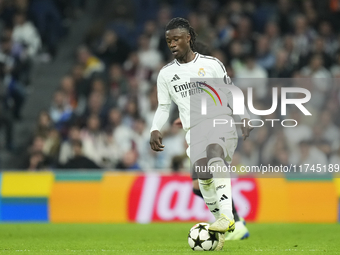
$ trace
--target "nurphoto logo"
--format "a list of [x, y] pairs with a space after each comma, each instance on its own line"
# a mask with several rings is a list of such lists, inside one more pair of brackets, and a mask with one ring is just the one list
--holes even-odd
[[[247, 87], [247, 106], [250, 112], [258, 116], [267, 116], [273, 113], [277, 110], [278, 106], [279, 96], [281, 103], [280, 107], [281, 109], [281, 116], [287, 116], [287, 105], [295, 105], [304, 115], [308, 116], [312, 115], [303, 104], [309, 102], [311, 98], [311, 94], [310, 91], [304, 88], [296, 87], [281, 87], [279, 95], [277, 86], [272, 88], [272, 104], [270, 108], [265, 110], [255, 109], [253, 102], [253, 87]], [[226, 79], [211, 79], [212, 84], [223, 84], [219, 86], [225, 86], [232, 93], [232, 107], [234, 115], [244, 115], [245, 111], [245, 102], [243, 91], [232, 83], [229, 77]], [[216, 101], [210, 90], [216, 95], [220, 102], [221, 106], [223, 105], [220, 96], [216, 90], [206, 82], [201, 82], [202, 86], [199, 88], [206, 92], [201, 94], [201, 115], [207, 115], [208, 110], [207, 107], [207, 94], [211, 97], [216, 105]], [[298, 124], [296, 120], [292, 119], [250, 119], [247, 124], [251, 127], [260, 127], [264, 125], [265, 121], [270, 122], [273, 128], [275, 122], [281, 122], [282, 127], [294, 127]], [[221, 125], [230, 124], [231, 126], [235, 124], [243, 124], [245, 127], [245, 120], [242, 122], [234, 122], [224, 119], [214, 119], [214, 127], [217, 125]], [[288, 94], [300, 94], [300, 98], [288, 98]], [[293, 125], [288, 125], [289, 122], [293, 122]], [[254, 122], [258, 122], [255, 126]]]

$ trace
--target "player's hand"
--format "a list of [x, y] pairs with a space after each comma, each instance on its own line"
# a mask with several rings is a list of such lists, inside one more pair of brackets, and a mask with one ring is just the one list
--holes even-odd
[[242, 132], [243, 140], [246, 140], [247, 137], [249, 137], [249, 133], [255, 128], [249, 126], [248, 123], [249, 119], [247, 118], [241, 120], [244, 121], [244, 125], [241, 126], [241, 127]]
[[173, 123], [173, 126], [181, 128], [183, 127], [182, 124], [181, 120], [179, 119], [181, 118], [177, 118]]
[[162, 144], [162, 137], [161, 133], [157, 130], [155, 130], [151, 132], [150, 143], [151, 149], [155, 151], [163, 151], [165, 146], [163, 145]]

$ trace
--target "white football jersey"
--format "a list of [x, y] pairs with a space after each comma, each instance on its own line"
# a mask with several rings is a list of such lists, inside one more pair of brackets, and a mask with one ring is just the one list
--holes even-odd
[[[225, 93], [225, 89], [221, 90], [221, 84], [218, 86], [212, 82], [211, 78], [218, 78], [228, 84], [231, 83], [230, 79], [223, 64], [216, 58], [195, 53], [195, 58], [190, 62], [182, 64], [177, 61], [176, 59], [171, 62], [162, 68], [157, 79], [158, 99], [158, 104], [170, 104], [172, 100], [176, 103], [179, 109], [180, 117], [184, 130], [187, 131], [192, 127], [196, 125], [205, 118], [211, 118], [224, 115], [232, 116], [232, 109], [227, 105], [231, 104], [230, 100], [232, 100], [231, 92]], [[201, 98], [204, 93], [206, 97], [207, 109], [208, 114], [204, 116], [201, 115]], [[209, 86], [201, 86], [196, 84], [192, 79], [204, 82]], [[200, 115], [203, 118], [193, 118], [193, 115], [198, 116]], [[192, 101], [195, 97], [197, 102]]]

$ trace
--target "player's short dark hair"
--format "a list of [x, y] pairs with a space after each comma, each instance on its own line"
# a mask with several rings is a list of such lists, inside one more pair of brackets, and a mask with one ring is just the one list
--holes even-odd
[[191, 38], [190, 41], [190, 47], [194, 52], [195, 46], [194, 48], [195, 44], [196, 36], [197, 35], [193, 28], [191, 27], [189, 21], [183, 18], [177, 17], [170, 20], [170, 21], [166, 26], [166, 31], [178, 28], [186, 28], [189, 33]]

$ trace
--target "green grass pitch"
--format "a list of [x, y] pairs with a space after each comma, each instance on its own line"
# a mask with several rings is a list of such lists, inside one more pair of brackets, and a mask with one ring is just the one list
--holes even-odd
[[[191, 250], [187, 243], [187, 233], [194, 223], [156, 223], [152, 224], [36, 224], [0, 224], [0, 254], [37, 254], [41, 255], [58, 254], [182, 254], [196, 254], [201, 252]], [[340, 224], [247, 224], [251, 234], [249, 239], [240, 241], [232, 241], [226, 242], [223, 251], [216, 253], [235, 254], [313, 254], [340, 254]]]

